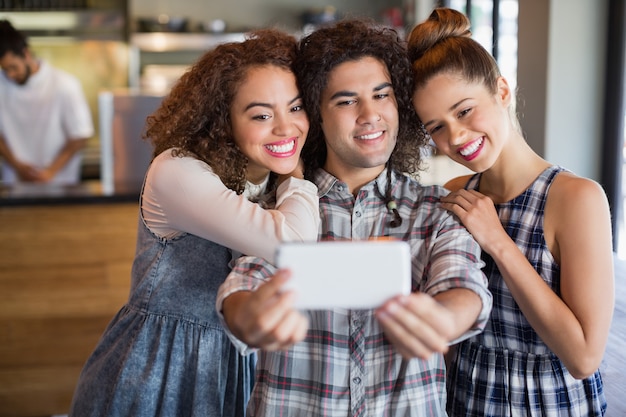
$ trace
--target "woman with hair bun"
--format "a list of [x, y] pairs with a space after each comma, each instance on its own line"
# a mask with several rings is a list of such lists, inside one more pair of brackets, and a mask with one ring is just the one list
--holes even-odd
[[309, 124], [292, 68], [296, 53], [296, 39], [280, 31], [267, 29], [252, 34], [246, 41], [220, 45], [202, 56], [180, 79], [158, 109], [148, 118], [146, 136], [154, 145], [154, 158], [148, 169], [141, 195], [137, 243], [129, 299], [113, 319], [84, 367], [75, 392], [70, 415], [78, 417], [115, 416], [151, 417], [162, 416], [243, 417], [254, 379], [255, 356], [241, 356], [227, 337], [215, 309], [217, 291], [231, 269], [231, 261], [243, 253], [272, 259], [280, 241], [313, 241], [317, 239], [319, 220], [319, 203], [316, 185], [302, 179], [299, 156], [308, 133]]
[[438, 8], [409, 34], [408, 48], [416, 79], [413, 101], [416, 112], [439, 151], [476, 173], [456, 178], [445, 184], [452, 192], [441, 200], [444, 207], [458, 216], [482, 247], [486, 273], [493, 296], [493, 310], [484, 331], [457, 345], [448, 370], [448, 411], [451, 416], [602, 416], [607, 409], [599, 368], [607, 342], [614, 303], [614, 281], [610, 214], [606, 196], [599, 184], [546, 161], [534, 152], [525, 140], [516, 117], [514, 93], [491, 55], [471, 37], [470, 24], [465, 15], [452, 9]]

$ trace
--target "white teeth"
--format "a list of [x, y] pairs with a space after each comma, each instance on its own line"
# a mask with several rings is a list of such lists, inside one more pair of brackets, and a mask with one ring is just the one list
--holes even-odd
[[367, 135], [357, 136], [357, 139], [364, 140], [370, 140], [375, 139], [379, 137], [383, 134], [382, 130], [381, 132], [379, 132]]
[[295, 145], [295, 140], [293, 140], [286, 143], [279, 145], [266, 145], [267, 149], [274, 153], [287, 153], [292, 151]]
[[478, 149], [482, 144], [485, 138], [481, 138], [481, 139], [473, 143], [473, 144], [462, 149], [458, 152], [463, 156], [467, 156], [472, 154], [478, 150]]

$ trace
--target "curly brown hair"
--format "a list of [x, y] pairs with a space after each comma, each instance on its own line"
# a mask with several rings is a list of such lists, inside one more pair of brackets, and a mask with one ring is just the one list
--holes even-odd
[[428, 143], [426, 137], [413, 108], [411, 99], [414, 79], [408, 58], [405, 43], [393, 29], [383, 26], [368, 18], [352, 18], [342, 20], [332, 25], [321, 27], [307, 36], [301, 39], [294, 68], [310, 123], [309, 135], [301, 153], [307, 175], [325, 164], [327, 151], [321, 124], [322, 123], [320, 109], [322, 92], [326, 87], [329, 74], [336, 66], [347, 61], [355, 61], [365, 57], [373, 57], [383, 62], [389, 71], [398, 106], [399, 118], [399, 129], [396, 145], [387, 165], [398, 171], [412, 174], [418, 172], [421, 167], [423, 147]]
[[242, 194], [245, 187], [248, 160], [235, 143], [231, 124], [230, 107], [238, 89], [250, 68], [271, 65], [292, 71], [298, 42], [294, 37], [277, 29], [264, 29], [251, 32], [244, 41], [222, 44], [204, 54], [178, 81], [156, 111], [147, 118], [146, 130], [143, 137], [154, 145], [153, 158], [172, 147], [176, 156], [193, 156], [207, 163], [228, 188]]

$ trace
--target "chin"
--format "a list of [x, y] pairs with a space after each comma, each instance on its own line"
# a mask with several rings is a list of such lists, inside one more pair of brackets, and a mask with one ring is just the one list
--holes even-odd
[[272, 166], [270, 166], [270, 170], [275, 173], [281, 175], [289, 174], [290, 173], [294, 171], [297, 167], [297, 161], [296, 163], [290, 164], [279, 164]]

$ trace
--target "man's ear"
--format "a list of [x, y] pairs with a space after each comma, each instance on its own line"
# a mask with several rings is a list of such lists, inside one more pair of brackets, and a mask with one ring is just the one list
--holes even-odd
[[32, 61], [34, 59], [34, 55], [31, 51], [29, 47], [25, 47], [22, 51], [22, 55], [24, 59], [28, 62]]

